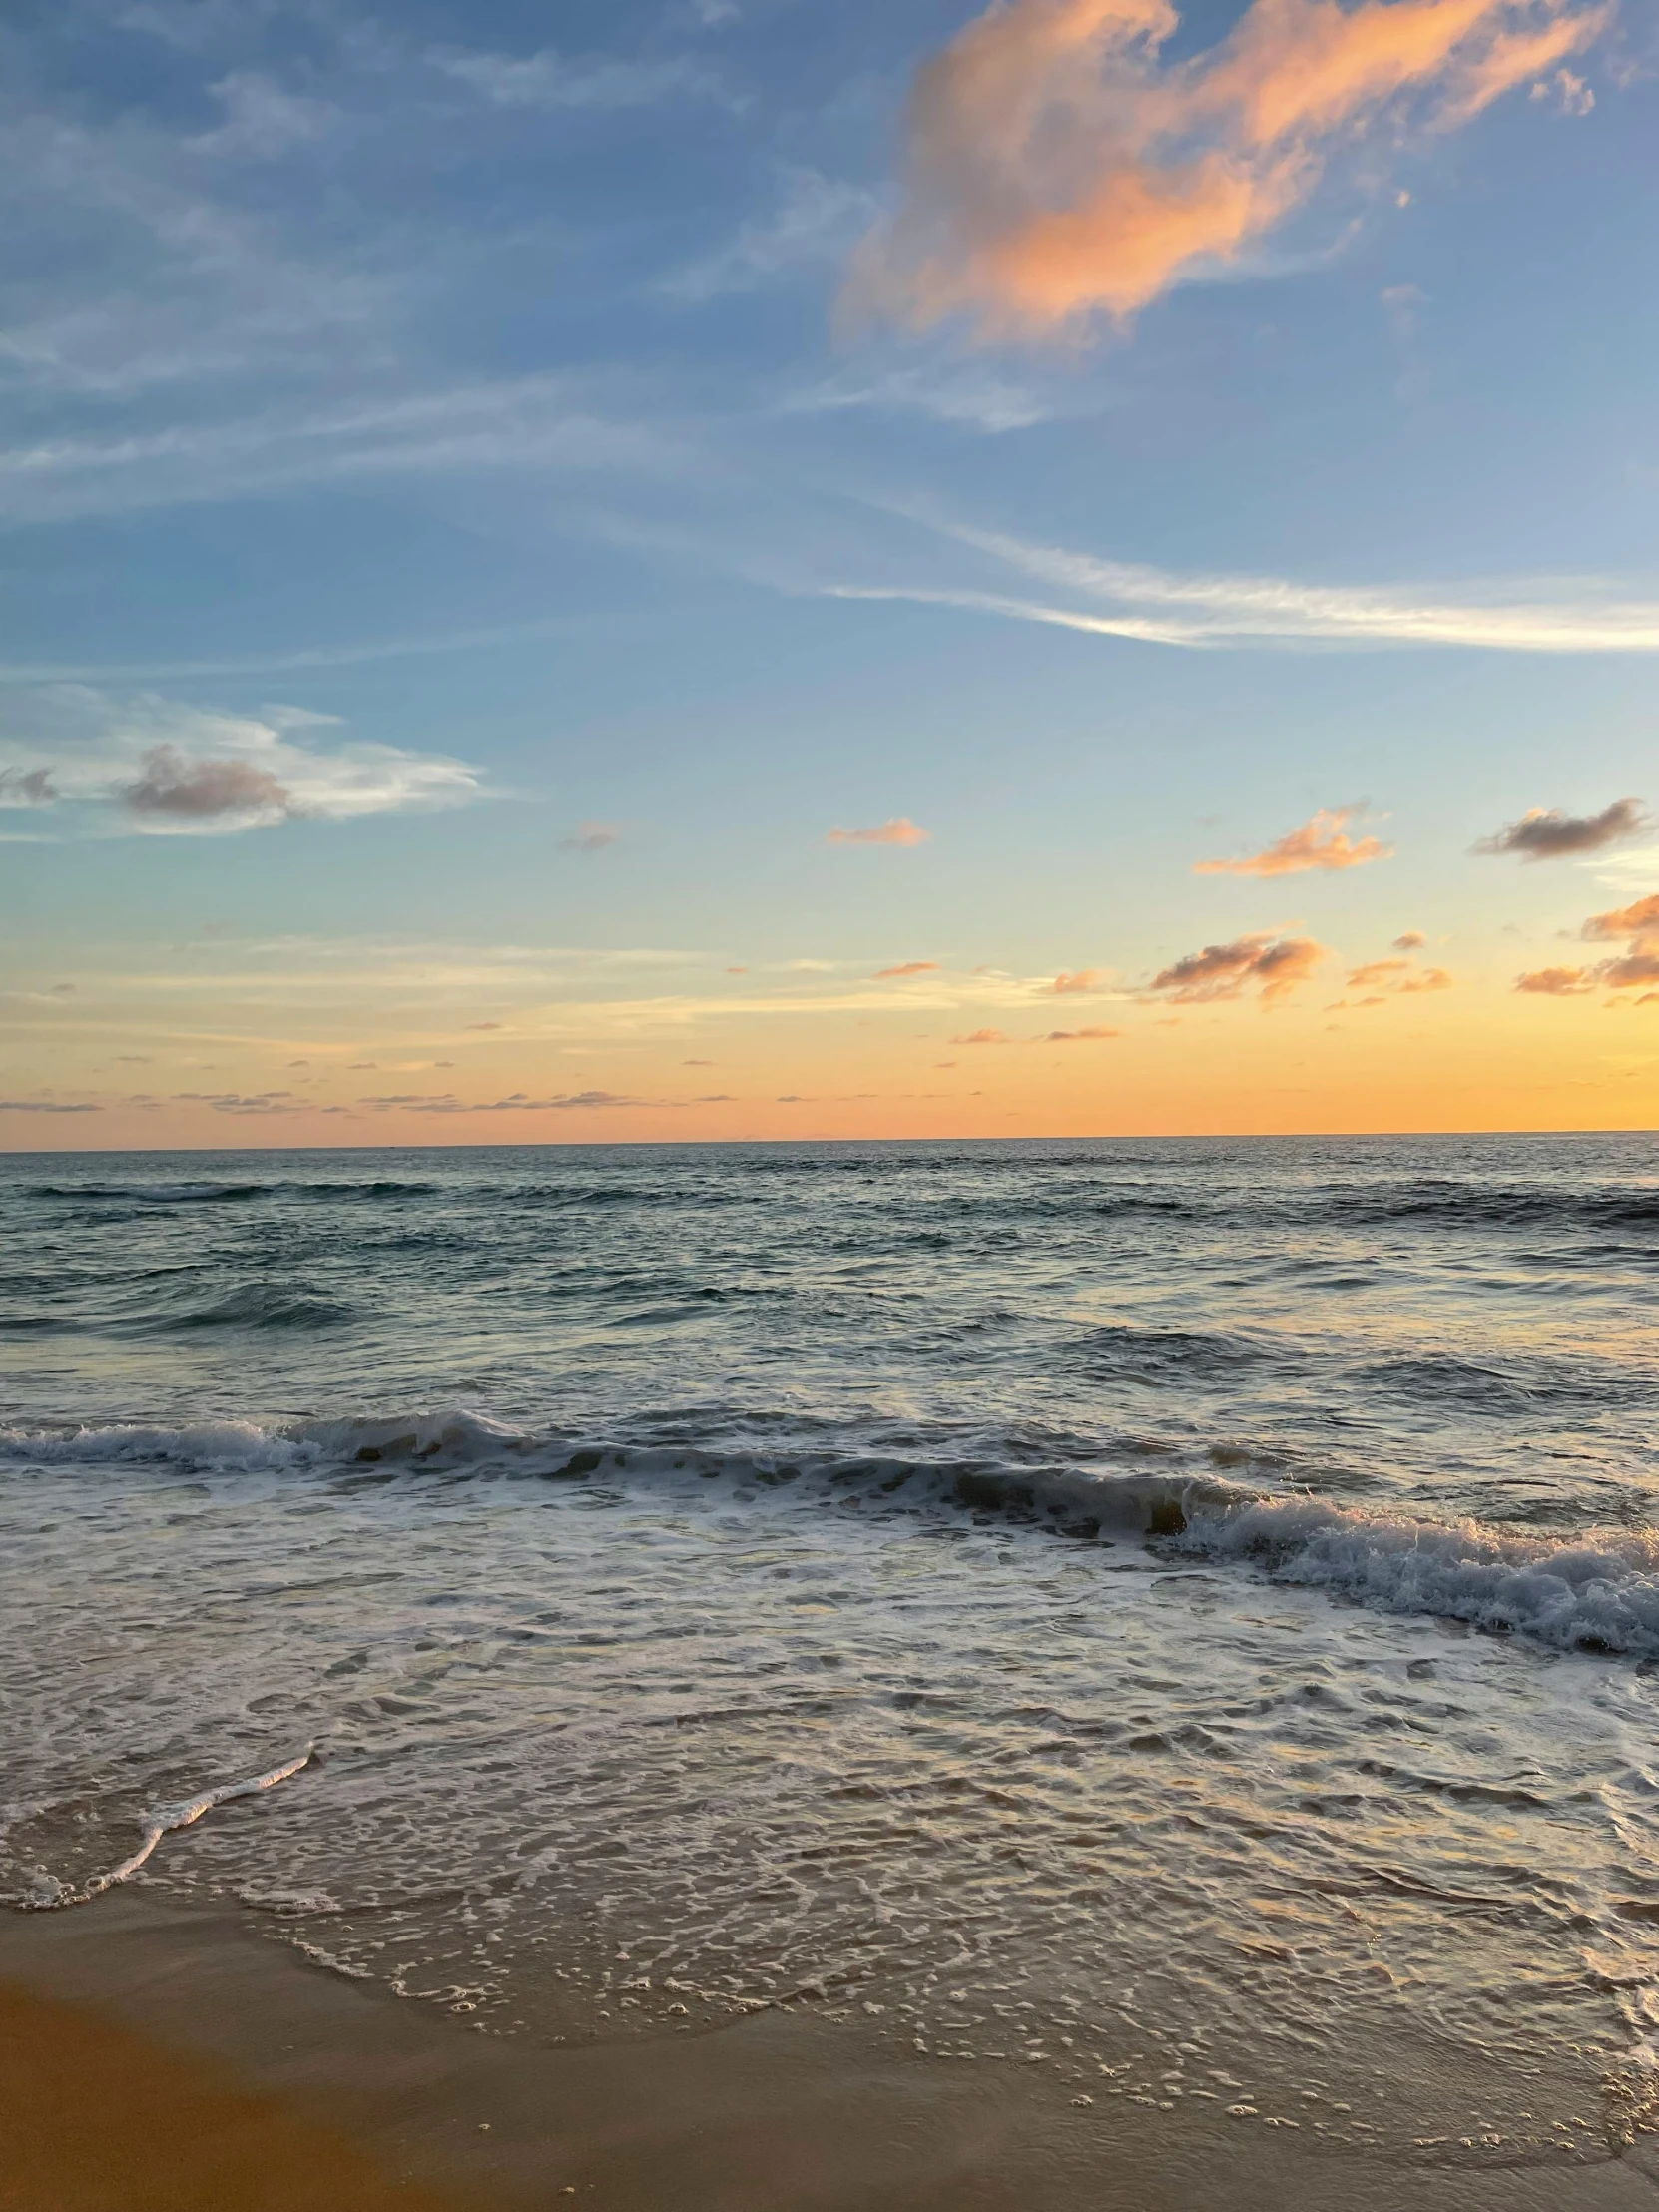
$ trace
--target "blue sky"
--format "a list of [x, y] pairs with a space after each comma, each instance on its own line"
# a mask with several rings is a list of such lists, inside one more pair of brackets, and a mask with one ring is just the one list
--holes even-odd
[[[1659, 1013], [1583, 951], [1586, 922], [1659, 889], [1659, 834], [1629, 823], [1550, 856], [1469, 848], [1538, 808], [1579, 820], [1653, 792], [1659, 468], [1650, 365], [1659, 353], [1659, 42], [1647, 10], [1420, 0], [1422, 20], [1474, 6], [1473, 46], [1266, 146], [1205, 91], [1235, 66], [1280, 89], [1344, 19], [1317, 0], [1200, 9], [1080, 50], [1030, 138], [1001, 155], [1042, 39], [1091, 0], [1019, 0], [979, 109], [951, 89], [980, 11], [935, 0], [364, 8], [318, 0], [12, 7], [0, 35], [0, 118], [9, 141], [0, 258], [0, 889], [8, 1142], [30, 1145], [1276, 1126], [1644, 1125], [1659, 1119]], [[1120, 314], [1098, 227], [1067, 267], [1084, 306], [1054, 316], [984, 270], [1024, 251], [1018, 192], [1098, 209], [1137, 163], [1166, 180], [1193, 146], [1274, 209], [1235, 249], [1195, 253]], [[1265, 1002], [1248, 963], [1196, 997], [1157, 979], [1201, 946], [1311, 942], [1306, 989]], [[1324, 809], [1378, 857], [1195, 877], [1199, 861], [1259, 854]], [[1341, 976], [1387, 955], [1447, 979], [1357, 1012]], [[1051, 997], [1101, 1049], [1033, 1051]], [[947, 161], [922, 129], [928, 85], [955, 135]], [[1557, 45], [1534, 71], [1499, 60], [1523, 36]], [[1560, 967], [1577, 982], [1516, 993], [1515, 978]], [[914, 841], [831, 839], [902, 821]]]

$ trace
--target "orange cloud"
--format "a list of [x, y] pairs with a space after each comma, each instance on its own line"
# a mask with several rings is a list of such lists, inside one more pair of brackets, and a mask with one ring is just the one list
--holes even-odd
[[939, 971], [940, 963], [929, 960], [919, 960], [899, 964], [876, 972], [874, 979], [894, 979]]
[[834, 828], [829, 832], [827, 842], [837, 845], [871, 845], [914, 846], [928, 840], [931, 833], [906, 818], [892, 818], [881, 826], [849, 830]]
[[1049, 1032], [1046, 1036], [1032, 1041], [1051, 1043], [1079, 1041], [1099, 1041], [1118, 1037], [1123, 1033], [1113, 1027], [1091, 1026], [1072, 1031], [1056, 1030]]
[[1309, 979], [1328, 951], [1312, 939], [1299, 938], [1272, 939], [1268, 934], [1256, 934], [1223, 944], [1212, 944], [1164, 969], [1149, 986], [1153, 993], [1169, 993], [1176, 1003], [1194, 1003], [1237, 998], [1250, 982], [1258, 983], [1263, 1001], [1278, 1001]]
[[1073, 972], [1062, 971], [1052, 982], [1044, 987], [1044, 994], [1049, 995], [1086, 994], [1097, 989], [1104, 979], [1102, 971], [1089, 969]]
[[1373, 835], [1354, 840], [1345, 833], [1345, 827], [1357, 810], [1350, 808], [1317, 811], [1307, 823], [1289, 832], [1257, 854], [1241, 859], [1196, 862], [1194, 873], [1270, 877], [1312, 870], [1340, 871], [1389, 857], [1392, 849]]
[[1347, 988], [1370, 989], [1381, 994], [1360, 1001], [1365, 1007], [1385, 1004], [1387, 996], [1408, 995], [1435, 992], [1453, 987], [1454, 977], [1442, 967], [1415, 968], [1407, 958], [1396, 957], [1375, 961], [1352, 969], [1347, 978]]
[[1475, 845], [1474, 852], [1487, 856], [1517, 853], [1528, 862], [1571, 856], [1601, 849], [1650, 827], [1644, 810], [1639, 800], [1628, 797], [1615, 801], [1595, 816], [1573, 817], [1558, 809], [1535, 809]]
[[1514, 986], [1517, 990], [1558, 996], [1575, 995], [1602, 985], [1618, 990], [1659, 983], [1659, 893], [1646, 895], [1627, 906], [1587, 918], [1580, 933], [1588, 941], [1623, 941], [1627, 948], [1621, 955], [1584, 968], [1553, 967], [1520, 976]]
[[970, 1033], [951, 1037], [950, 1043], [957, 1046], [976, 1045], [1002, 1045], [1010, 1041], [1004, 1032], [994, 1028], [981, 1028]]
[[1554, 966], [1522, 974], [1512, 987], [1518, 992], [1541, 995], [1561, 996], [1578, 995], [1594, 989], [1593, 971], [1586, 968]]
[[1222, 41], [1184, 61], [1162, 58], [1181, 21], [1170, 0], [998, 0], [920, 72], [910, 105], [904, 198], [896, 215], [863, 242], [849, 277], [847, 304], [923, 327], [962, 312], [986, 334], [1042, 333], [1095, 310], [1124, 319], [1204, 265], [1235, 263], [1313, 194], [1333, 156], [1374, 127], [1397, 144], [1406, 125], [1455, 128], [1505, 91], [1587, 45], [1610, 19], [1612, 8], [1560, 0], [1366, 0], [1348, 9], [1331, 0], [1256, 0]]
[[1642, 942], [1650, 938], [1659, 940], [1659, 894], [1649, 894], [1626, 907], [1591, 917], [1584, 923], [1582, 933], [1586, 939], [1630, 939]]

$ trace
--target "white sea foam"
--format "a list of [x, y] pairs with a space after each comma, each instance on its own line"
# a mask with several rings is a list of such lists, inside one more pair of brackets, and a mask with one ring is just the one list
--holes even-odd
[[46, 1877], [27, 1901], [33, 1910], [56, 1910], [86, 1903], [127, 1881], [144, 1867], [166, 1835], [194, 1824], [219, 1805], [267, 1791], [297, 1774], [310, 1763], [314, 1751], [309, 1747], [285, 1763], [262, 1775], [222, 1786], [182, 1801], [152, 1809], [142, 1817], [142, 1840], [139, 1849], [116, 1867], [75, 1888]]
[[1271, 1494], [1206, 1475], [1008, 1465], [980, 1455], [967, 1462], [868, 1453], [766, 1454], [684, 1446], [591, 1444], [519, 1428], [476, 1412], [451, 1409], [411, 1415], [310, 1420], [277, 1427], [238, 1420], [170, 1428], [128, 1425], [35, 1433], [0, 1429], [0, 1462], [37, 1465], [159, 1463], [230, 1474], [369, 1464], [416, 1469], [494, 1468], [546, 1479], [719, 1480], [760, 1493], [799, 1483], [838, 1502], [861, 1496], [875, 1509], [960, 1509], [1052, 1524], [1066, 1533], [1140, 1540], [1220, 1564], [1233, 1563], [1388, 1611], [1460, 1619], [1487, 1631], [1521, 1633], [1558, 1648], [1659, 1655], [1659, 1533], [1603, 1528], [1568, 1534], [1517, 1531], [1475, 1521], [1423, 1518], [1381, 1507], [1340, 1506], [1304, 1493]]

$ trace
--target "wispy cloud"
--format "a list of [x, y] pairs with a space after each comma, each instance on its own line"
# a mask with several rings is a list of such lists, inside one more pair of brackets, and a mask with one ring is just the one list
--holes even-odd
[[1064, 1043], [1084, 1041], [1102, 1041], [1119, 1037], [1123, 1033], [1115, 1028], [1100, 1026], [1089, 1026], [1074, 1030], [1053, 1030], [1035, 1041], [1046, 1043]]
[[1092, 993], [1100, 988], [1105, 979], [1103, 971], [1091, 968], [1075, 971], [1062, 971], [1049, 983], [1043, 986], [1044, 995], [1066, 996]]
[[881, 980], [903, 978], [939, 972], [941, 963], [929, 960], [920, 960], [902, 963], [876, 971], [874, 979]]
[[1004, 1032], [992, 1027], [982, 1027], [971, 1032], [950, 1037], [950, 1044], [958, 1046], [1006, 1045], [1011, 1040]]
[[791, 272], [829, 265], [840, 259], [855, 236], [871, 222], [877, 205], [867, 190], [804, 167], [787, 171], [781, 203], [770, 217], [745, 224], [725, 248], [668, 277], [660, 288], [667, 295], [698, 302], [755, 288]]
[[548, 111], [587, 110], [608, 113], [686, 98], [730, 99], [719, 77], [705, 66], [681, 55], [653, 61], [605, 57], [567, 58], [549, 47], [523, 57], [487, 51], [432, 50], [432, 65], [500, 108]]
[[35, 809], [47, 809], [94, 833], [213, 834], [271, 826], [301, 816], [329, 822], [463, 805], [484, 796], [482, 774], [463, 762], [378, 744], [320, 742], [330, 720], [297, 709], [265, 708], [255, 717], [216, 713], [146, 694], [124, 700], [80, 686], [58, 686], [16, 700], [0, 743], [3, 789], [25, 794]]
[[1373, 834], [1354, 839], [1346, 833], [1346, 826], [1359, 810], [1352, 808], [1320, 809], [1309, 821], [1248, 857], [1195, 862], [1194, 873], [1209, 875], [1232, 875], [1270, 878], [1310, 870], [1341, 871], [1390, 857], [1392, 850]]
[[219, 419], [197, 417], [115, 437], [56, 437], [0, 448], [0, 520], [15, 524], [240, 497], [298, 483], [506, 468], [564, 471], [678, 471], [687, 461], [684, 450], [650, 427], [610, 418], [565, 378], [536, 375], [379, 396], [342, 407], [268, 406], [255, 413]]
[[1095, 311], [1124, 319], [1181, 279], [1235, 267], [1315, 194], [1339, 155], [1366, 142], [1375, 170], [1411, 129], [1445, 131], [1463, 124], [1514, 85], [1536, 78], [1595, 39], [1613, 11], [1563, 0], [1368, 0], [1345, 10], [1325, 0], [1257, 0], [1217, 45], [1174, 62], [1164, 58], [1182, 23], [1169, 0], [999, 0], [921, 72], [911, 104], [903, 204], [863, 247], [849, 277], [849, 305], [922, 326], [965, 315], [988, 337], [1045, 333]]
[[583, 823], [576, 833], [559, 840], [559, 849], [584, 854], [594, 854], [615, 846], [621, 841], [621, 832], [617, 826], [594, 822]]
[[1582, 995], [1595, 989], [1596, 985], [1588, 968], [1557, 965], [1521, 974], [1515, 981], [1514, 990], [1526, 994], [1556, 996]]
[[1068, 604], [958, 584], [825, 585], [826, 596], [952, 607], [1099, 636], [1192, 648], [1267, 642], [1314, 647], [1439, 647], [1554, 654], [1659, 652], [1659, 596], [1640, 597], [1602, 579], [1519, 581], [1479, 587], [1317, 585], [1282, 578], [1177, 572], [1103, 559], [909, 511], [905, 516], [952, 543], [1058, 590]]
[[1269, 933], [1257, 933], [1229, 942], [1208, 945], [1163, 969], [1148, 988], [1181, 1004], [1204, 1003], [1239, 998], [1248, 986], [1255, 985], [1264, 1002], [1277, 1003], [1309, 979], [1329, 951], [1311, 939], [1290, 937], [1276, 938]]
[[828, 833], [827, 841], [832, 845], [882, 846], [913, 847], [929, 840], [931, 832], [919, 827], [906, 817], [890, 819], [880, 826], [848, 830], [836, 827]]
[[1473, 846], [1475, 853], [1488, 856], [1517, 855], [1529, 862], [1575, 856], [1598, 851], [1646, 830], [1652, 826], [1639, 799], [1628, 797], [1616, 800], [1595, 816], [1574, 817], [1559, 809], [1534, 809]]

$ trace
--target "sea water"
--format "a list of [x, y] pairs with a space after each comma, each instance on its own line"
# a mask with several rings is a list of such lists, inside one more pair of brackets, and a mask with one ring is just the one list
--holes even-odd
[[[1625, 1136], [12, 1156], [0, 1163], [0, 1897], [17, 1910], [73, 1909], [120, 1880], [236, 1907], [321, 1964], [496, 2032], [568, 2041], [706, 2031], [761, 2005], [811, 2006], [918, 2062], [1045, 2067], [1082, 2093], [1476, 2158], [1627, 2135], [1651, 2116], [1659, 2036], [1659, 1140]], [[1481, 2088], [1397, 2094], [1380, 2057], [1402, 2035]]]

